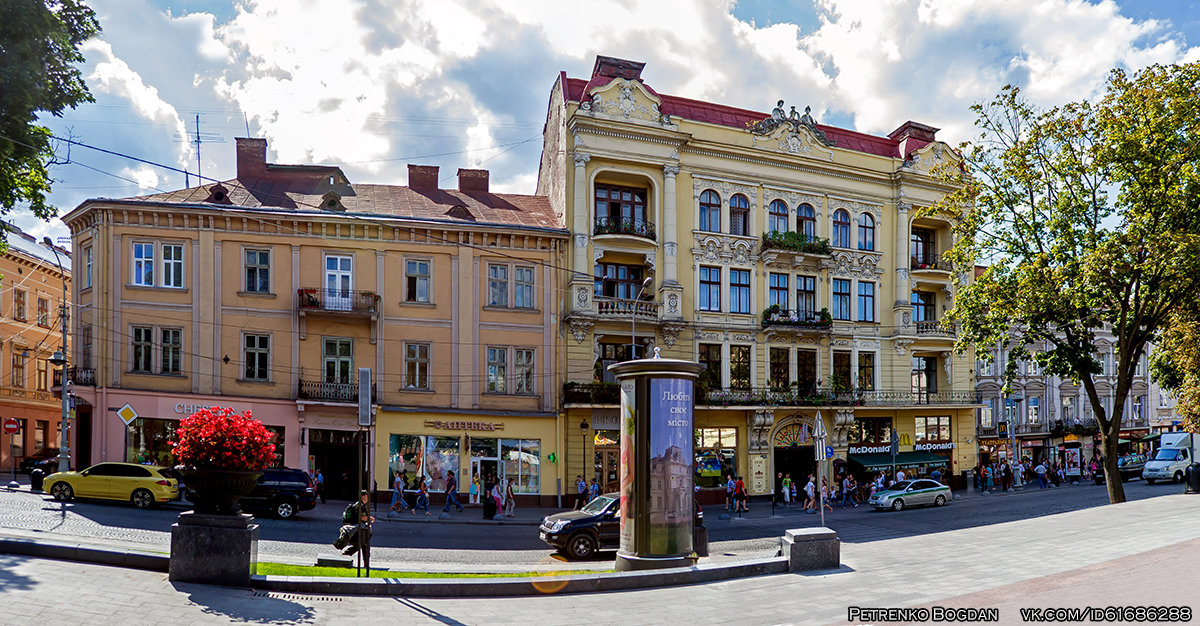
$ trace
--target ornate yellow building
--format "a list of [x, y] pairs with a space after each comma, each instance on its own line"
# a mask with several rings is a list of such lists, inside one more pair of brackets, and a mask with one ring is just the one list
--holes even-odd
[[769, 493], [778, 472], [799, 478], [815, 468], [812, 432], [818, 413], [828, 431], [834, 457], [825, 470], [845, 468], [861, 476], [891, 463], [892, 429], [898, 433], [899, 462], [909, 474], [937, 470], [955, 475], [973, 465], [976, 407], [971, 356], [953, 356], [954, 330], [939, 323], [953, 296], [953, 270], [938, 255], [950, 244], [950, 224], [913, 216], [947, 191], [929, 175], [934, 166], [957, 155], [928, 126], [908, 121], [884, 138], [816, 123], [809, 111], [785, 110], [782, 99], [770, 114], [659, 94], [642, 79], [643, 63], [598, 56], [592, 76], [579, 80], [560, 74], [550, 94], [538, 188], [571, 231], [569, 291], [563, 301], [564, 407], [568, 474], [596, 475], [607, 489], [617, 481], [617, 391], [605, 366], [661, 348], [663, 356], [696, 360], [707, 366], [696, 397], [695, 476], [709, 498], [721, 498], [725, 474], [743, 475], [752, 494]]

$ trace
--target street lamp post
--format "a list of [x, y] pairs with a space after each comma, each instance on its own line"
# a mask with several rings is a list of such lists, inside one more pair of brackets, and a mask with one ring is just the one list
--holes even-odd
[[62, 302], [60, 315], [62, 342], [60, 351], [56, 351], [50, 360], [52, 364], [62, 369], [61, 392], [61, 407], [60, 430], [61, 435], [60, 450], [58, 457], [58, 472], [69, 472], [70, 460], [69, 442], [70, 380], [68, 365], [68, 320], [67, 289], [65, 275], [57, 249], [48, 236], [43, 238], [43, 244], [54, 253], [62, 282]]
[[638, 358], [636, 348], [637, 341], [636, 336], [636, 320], [638, 313], [638, 304], [645, 290], [652, 283], [652, 277], [647, 276], [643, 281], [641, 286], [631, 305], [631, 320], [632, 324], [631, 341], [631, 356], [633, 360]]
[[1012, 446], [1012, 454], [1009, 463], [1014, 465], [1020, 461], [1020, 451], [1018, 447], [1017, 429], [1016, 426], [1020, 418], [1020, 405], [1024, 398], [1020, 396], [1010, 397], [1012, 412], [1009, 419], [1010, 431], [1010, 435]]

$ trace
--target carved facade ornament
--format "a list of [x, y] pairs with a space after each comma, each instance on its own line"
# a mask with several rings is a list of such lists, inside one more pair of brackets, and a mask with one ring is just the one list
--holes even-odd
[[675, 257], [677, 254], [677, 243], [673, 242], [665, 242], [664, 245], [664, 252], [666, 256], [671, 257]]
[[897, 339], [892, 342], [898, 356], [904, 357], [908, 352], [914, 340], [906, 339]]
[[700, 176], [693, 175], [693, 196], [698, 210], [698, 200], [702, 191], [709, 189], [717, 191], [721, 198], [722, 205], [727, 208], [729, 203], [729, 199], [732, 195], [739, 194], [746, 196], [752, 212], [757, 208], [758, 193], [757, 186], [707, 178]]
[[733, 254], [733, 262], [739, 265], [749, 265], [751, 262], [750, 257], [752, 252], [751, 248], [751, 244], [745, 241], [734, 241], [731, 247]]
[[584, 166], [590, 161], [591, 155], [587, 153], [576, 152], [574, 156], [574, 162], [577, 167]]
[[779, 100], [769, 117], [749, 126], [748, 130], [753, 134], [767, 136], [782, 128], [797, 134], [805, 129], [823, 146], [835, 146], [836, 142], [831, 140], [818, 128], [815, 120], [811, 115], [811, 106], [806, 106], [803, 115], [799, 114], [793, 105], [788, 114], [783, 110], [784, 100]]
[[905, 310], [902, 315], [902, 326], [908, 328], [911, 324], [911, 312]]
[[729, 338], [734, 341], [751, 342], [755, 341], [755, 337], [753, 334], [737, 333], [732, 333]]
[[833, 260], [834, 264], [832, 269], [832, 273], [837, 276], [844, 277], [851, 277], [853, 273], [854, 262], [850, 254], [845, 252], [838, 252], [834, 254]]
[[751, 452], [769, 451], [771, 447], [771, 433], [775, 420], [773, 411], [755, 411], [747, 416], [748, 432], [748, 447]]
[[627, 79], [617, 79], [598, 89], [592, 96], [590, 102], [586, 101], [580, 105], [581, 111], [603, 114], [628, 120], [641, 120], [657, 124], [664, 127], [676, 126], [670, 116], [661, 112], [656, 98], [638, 81]]
[[678, 294], [672, 293], [667, 296], [667, 313], [673, 315], [678, 315], [680, 311], [679, 299], [680, 299]]
[[948, 382], [952, 380], [951, 376], [952, 372], [953, 352], [945, 351], [940, 353], [941, 358], [943, 359], [943, 363], [946, 380]]
[[696, 339], [701, 340], [718, 340], [722, 339], [722, 335], [720, 333], [716, 332], [697, 331], [695, 334]]
[[673, 347], [682, 331], [687, 327], [683, 324], [671, 323], [667, 323], [662, 325], [660, 329], [663, 337], [663, 341], [667, 347]]
[[576, 309], [589, 309], [589, 296], [590, 292], [588, 287], [584, 286], [580, 286], [576, 288]]
[[668, 178], [675, 178], [679, 174], [680, 170], [679, 165], [664, 165], [663, 168], [664, 176]]
[[574, 244], [576, 248], [586, 248], [588, 243], [588, 236], [585, 234], [574, 234]]
[[582, 343], [586, 338], [588, 334], [593, 328], [593, 322], [585, 319], [571, 319], [569, 323], [572, 334], [577, 343]]

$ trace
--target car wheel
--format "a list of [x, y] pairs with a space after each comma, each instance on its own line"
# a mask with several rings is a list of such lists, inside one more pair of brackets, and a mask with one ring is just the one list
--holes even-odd
[[51, 487], [50, 492], [54, 499], [60, 501], [70, 501], [74, 496], [72, 487], [68, 484], [64, 482], [57, 482]]
[[292, 500], [282, 500], [277, 502], [273, 508], [274, 513], [281, 519], [289, 519], [295, 516], [297, 512], [297, 506]]
[[934, 506], [943, 506], [946, 502], [946, 498], [942, 495], [938, 494], [934, 501]]
[[136, 508], [143, 509], [151, 508], [155, 501], [153, 494], [149, 491], [145, 489], [136, 489], [131, 496], [131, 501]]
[[580, 533], [571, 537], [568, 542], [566, 550], [568, 555], [572, 558], [578, 560], [585, 559], [591, 556], [596, 551], [596, 543], [590, 536], [585, 533]]
[[1155, 484], [1156, 479], [1148, 478], [1145, 479], [1146, 484], [1151, 485]]
[[905, 507], [904, 503], [902, 499], [897, 499], [892, 502], [891, 508], [895, 511], [901, 511]]
[[1172, 481], [1174, 483], [1178, 483], [1183, 481], [1183, 476], [1182, 472], [1177, 471], [1173, 476]]

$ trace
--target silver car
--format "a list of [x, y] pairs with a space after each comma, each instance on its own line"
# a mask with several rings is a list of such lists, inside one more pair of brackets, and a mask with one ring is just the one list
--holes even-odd
[[918, 479], [909, 481], [902, 481], [895, 483], [886, 489], [878, 492], [871, 496], [869, 504], [878, 509], [890, 509], [898, 511], [910, 506], [927, 505], [942, 506], [952, 497], [949, 486], [928, 479]]

